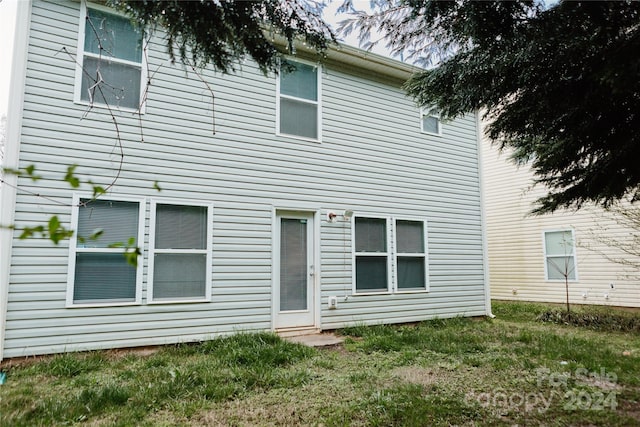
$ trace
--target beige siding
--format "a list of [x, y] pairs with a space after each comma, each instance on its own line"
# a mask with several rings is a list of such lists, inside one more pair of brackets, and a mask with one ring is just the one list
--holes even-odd
[[[146, 211], [142, 304], [122, 307], [66, 308], [68, 240], [56, 246], [46, 239], [15, 240], [10, 276], [4, 357], [87, 349], [158, 344], [203, 339], [240, 330], [270, 330], [272, 326], [272, 228], [274, 207], [313, 208], [325, 215], [328, 210], [352, 209], [358, 213], [427, 219], [430, 293], [352, 296], [351, 232], [349, 223], [320, 224], [320, 327], [327, 329], [360, 322], [376, 323], [414, 321], [436, 316], [481, 315], [486, 313], [478, 162], [475, 119], [472, 115], [443, 125], [443, 137], [420, 134], [418, 110], [400, 88], [400, 82], [390, 83], [332, 66], [322, 69], [323, 142], [319, 143], [275, 135], [276, 78], [264, 76], [248, 61], [239, 73], [225, 76], [206, 70], [201, 73], [215, 92], [215, 108], [212, 112], [208, 92], [196, 75], [168, 62], [162, 39], [152, 41], [149, 56], [150, 69], [155, 71], [141, 125], [136, 114], [116, 112], [125, 157], [120, 177], [109, 193], [114, 197], [145, 197]], [[68, 164], [78, 164], [77, 173], [105, 186], [117, 174], [119, 150], [111, 118], [104, 109], [96, 108], [82, 119], [87, 107], [73, 103], [74, 62], [60, 50], [64, 47], [75, 55], [79, 18], [79, 2], [34, 2], [20, 156], [21, 167], [35, 163], [43, 179], [35, 182], [20, 177], [15, 219], [17, 227], [41, 224], [54, 214], [70, 227], [72, 191], [62, 179]], [[213, 203], [213, 243], [212, 302], [203, 303], [152, 305], [147, 302], [147, 273], [149, 198], [200, 200]], [[331, 294], [340, 297], [338, 310], [327, 310], [327, 299]], [[156, 180], [162, 188], [160, 194], [152, 188]]]
[[578, 211], [563, 211], [541, 216], [528, 215], [533, 208], [533, 202], [544, 194], [544, 188], [538, 187], [531, 188], [533, 176], [527, 167], [518, 168], [508, 161], [508, 153], [501, 153], [486, 140], [482, 150], [490, 278], [492, 298], [499, 299], [554, 302], [561, 303], [566, 301], [565, 282], [545, 281], [543, 232], [551, 230], [573, 229], [575, 234], [578, 280], [569, 283], [569, 298], [571, 303], [640, 307], [640, 272], [609, 260], [603, 254], [615, 259], [625, 258], [617, 249], [600, 243], [601, 237], [615, 237], [632, 231], [621, 225], [614, 216], [594, 207], [586, 207]]

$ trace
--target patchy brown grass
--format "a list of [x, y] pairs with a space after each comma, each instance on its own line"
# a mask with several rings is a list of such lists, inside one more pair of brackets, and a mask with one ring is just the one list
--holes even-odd
[[[346, 329], [344, 346], [315, 350], [284, 342], [271, 334], [241, 335], [200, 344], [146, 349], [142, 352], [127, 350], [61, 355], [7, 362], [2, 367], [8, 371], [8, 382], [0, 387], [0, 425], [38, 425], [247, 426], [322, 425], [326, 426], [449, 425], [591, 425], [624, 426], [640, 424], [640, 337], [629, 332], [606, 333], [566, 325], [542, 324], [534, 318], [544, 307], [505, 303], [496, 305], [497, 320], [447, 319], [411, 325]], [[578, 407], [570, 408], [572, 394], [581, 398]]]

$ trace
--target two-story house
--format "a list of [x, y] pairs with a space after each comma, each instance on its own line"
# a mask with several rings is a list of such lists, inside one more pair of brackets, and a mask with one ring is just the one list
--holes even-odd
[[[35, 165], [39, 180], [7, 174], [2, 189], [1, 224], [15, 224], [16, 231], [2, 229], [0, 264], [0, 358], [80, 350], [162, 344], [201, 340], [242, 330], [299, 333], [338, 328], [348, 325], [411, 322], [437, 317], [489, 315], [490, 311], [478, 153], [478, 119], [474, 114], [443, 124], [437, 115], [415, 105], [400, 88], [415, 70], [407, 64], [347, 46], [333, 47], [322, 60], [300, 48], [291, 59], [296, 71], [265, 76], [249, 60], [230, 76], [169, 63], [162, 34], [146, 35], [127, 19], [97, 3], [33, 0], [19, 5], [5, 166], [14, 169]], [[56, 244], [46, 238], [19, 239], [20, 229], [46, 223], [54, 216], [75, 235]], [[71, 164], [82, 184], [75, 188], [65, 178]], [[139, 249], [135, 265], [127, 262], [124, 245]], [[96, 199], [88, 180], [107, 191]]]

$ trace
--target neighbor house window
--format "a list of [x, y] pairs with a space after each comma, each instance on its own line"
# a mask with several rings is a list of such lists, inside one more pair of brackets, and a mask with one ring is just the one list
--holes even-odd
[[426, 244], [425, 225], [424, 221], [395, 220], [395, 239], [396, 243], [395, 250], [397, 291], [402, 291], [425, 290], [427, 286]]
[[141, 246], [144, 234], [144, 210], [140, 200], [94, 200], [75, 197], [72, 221], [76, 231], [70, 242], [69, 289], [67, 300], [68, 305], [87, 304], [97, 304], [108, 305], [140, 302], [142, 273], [142, 263], [138, 255], [137, 267], [128, 263], [123, 253], [127, 245], [134, 248]]
[[142, 51], [143, 33], [126, 17], [109, 12], [106, 8], [93, 6], [85, 7], [83, 2], [84, 15], [80, 27], [82, 31], [78, 47], [78, 59], [83, 67], [77, 71], [76, 86], [76, 101], [133, 109], [138, 109], [141, 101], [141, 87], [143, 79], [143, 58]]
[[575, 253], [575, 242], [572, 230], [562, 230], [560, 231], [549, 231], [544, 233], [544, 243], [546, 263], [545, 268], [547, 280], [563, 280], [567, 279], [573, 281], [577, 280], [576, 262]]
[[430, 107], [422, 107], [421, 110], [421, 132], [436, 135], [441, 135], [441, 124], [440, 115], [436, 108]]
[[210, 299], [211, 255], [211, 239], [212, 207], [207, 204], [188, 203], [180, 204], [151, 201], [151, 211], [149, 253], [149, 268], [150, 298], [153, 302], [182, 301], [200, 301]]
[[310, 65], [305, 63], [289, 61], [296, 69], [290, 71], [283, 65], [280, 71], [278, 79], [278, 111], [277, 130], [278, 134], [295, 136], [320, 141], [320, 73], [319, 66]]
[[356, 293], [384, 292], [389, 292], [389, 257], [387, 240], [387, 219], [375, 218], [355, 217], [355, 289]]

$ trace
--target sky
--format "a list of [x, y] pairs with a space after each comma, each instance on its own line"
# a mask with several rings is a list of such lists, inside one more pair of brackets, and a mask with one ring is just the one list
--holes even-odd
[[0, 93], [0, 116], [5, 115], [8, 109], [8, 95], [10, 84], [10, 77], [13, 48], [13, 36], [15, 28], [15, 18], [17, 3], [25, 0], [0, 0]]

